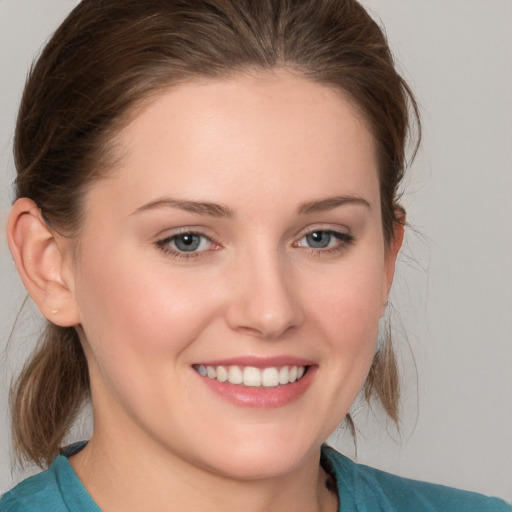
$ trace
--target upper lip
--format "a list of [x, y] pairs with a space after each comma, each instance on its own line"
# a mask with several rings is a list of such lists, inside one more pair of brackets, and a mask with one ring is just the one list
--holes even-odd
[[205, 366], [234, 366], [262, 368], [290, 366], [310, 366], [315, 364], [313, 361], [293, 356], [285, 355], [269, 357], [245, 356], [228, 358], [224, 359], [204, 361], [200, 361], [196, 363], [197, 365], [201, 364]]

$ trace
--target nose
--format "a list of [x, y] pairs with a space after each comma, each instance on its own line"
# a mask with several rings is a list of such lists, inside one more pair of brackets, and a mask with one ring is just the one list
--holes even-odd
[[259, 255], [253, 255], [232, 274], [231, 286], [232, 286], [231, 298], [226, 315], [229, 326], [236, 331], [270, 340], [276, 340], [291, 329], [299, 327], [303, 321], [303, 313], [296, 287], [289, 264], [277, 254], [262, 255], [260, 251]]

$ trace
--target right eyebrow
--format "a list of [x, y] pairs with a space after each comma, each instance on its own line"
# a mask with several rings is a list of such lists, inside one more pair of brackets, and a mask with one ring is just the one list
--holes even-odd
[[371, 210], [371, 206], [369, 202], [363, 198], [353, 195], [345, 195], [343, 196], [334, 196], [323, 199], [308, 202], [304, 203], [299, 207], [298, 212], [300, 214], [309, 214], [331, 210], [341, 206], [353, 204], [362, 206]]
[[188, 212], [197, 214], [223, 218], [233, 217], [234, 213], [232, 209], [224, 205], [214, 203], [189, 200], [184, 200], [165, 197], [150, 202], [136, 209], [131, 215], [154, 209], [169, 208], [180, 209]]

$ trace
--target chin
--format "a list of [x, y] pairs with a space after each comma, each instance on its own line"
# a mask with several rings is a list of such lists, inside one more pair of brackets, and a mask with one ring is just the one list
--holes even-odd
[[309, 458], [317, 465], [319, 456], [321, 443], [316, 443], [312, 446], [301, 445], [286, 439], [270, 442], [265, 442], [260, 439], [256, 442], [233, 443], [226, 449], [221, 449], [208, 450], [208, 453], [203, 452], [203, 463], [208, 470], [225, 477], [240, 480], [258, 480], [273, 479], [286, 476], [294, 472], [305, 464]]

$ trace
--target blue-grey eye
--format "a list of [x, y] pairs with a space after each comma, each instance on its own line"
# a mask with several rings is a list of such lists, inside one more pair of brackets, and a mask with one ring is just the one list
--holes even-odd
[[330, 246], [333, 236], [332, 232], [326, 231], [315, 231], [305, 235], [305, 239], [308, 246], [312, 248], [322, 249]]
[[156, 242], [155, 245], [166, 254], [168, 254], [178, 259], [181, 258], [189, 258], [203, 255], [203, 254], [216, 248], [209, 237], [203, 234], [189, 231], [185, 231], [165, 238]]
[[200, 235], [192, 233], [186, 233], [173, 236], [172, 239], [175, 246], [179, 251], [188, 252], [192, 252], [196, 251], [200, 248], [203, 237]]

